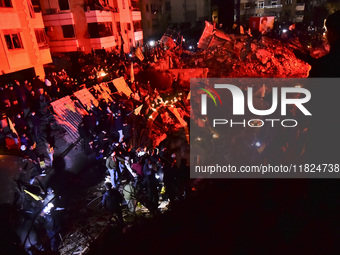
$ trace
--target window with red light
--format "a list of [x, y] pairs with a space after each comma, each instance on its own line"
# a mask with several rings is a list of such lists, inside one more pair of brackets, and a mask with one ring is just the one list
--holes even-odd
[[23, 46], [21, 38], [20, 33], [15, 33], [13, 34], [6, 34], [4, 35], [7, 46], [7, 47], [9, 50], [16, 49], [23, 49]]
[[13, 7], [12, 4], [11, 0], [0, 0], [0, 7]]

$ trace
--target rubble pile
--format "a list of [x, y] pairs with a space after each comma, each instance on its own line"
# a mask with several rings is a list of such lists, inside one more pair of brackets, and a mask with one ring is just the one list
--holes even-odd
[[226, 77], [233, 78], [238, 78], [242, 77], [247, 78], [259, 77], [266, 78], [270, 77], [281, 78], [302, 78], [307, 77], [310, 69], [310, 65], [299, 58], [295, 55], [296, 51], [304, 52], [317, 58], [328, 52], [324, 49], [311, 49], [302, 45], [297, 37], [286, 40], [282, 40], [265, 36], [258, 36], [226, 34], [222, 31], [213, 28], [210, 23], [206, 22], [206, 27], [198, 43], [198, 52], [187, 51], [178, 46], [165, 51], [161, 58], [155, 57], [155, 61], [150, 66], [156, 70], [187, 69], [207, 68], [209, 70], [206, 77], [217, 77], [222, 78]]
[[293, 50], [299, 48], [300, 44], [285, 42], [272, 38], [262, 37], [258, 39], [254, 39], [248, 36], [230, 36], [231, 40], [227, 41], [223, 44], [215, 45], [211, 46], [202, 52], [198, 54], [198, 64], [209, 69], [208, 77], [227, 77], [231, 78], [242, 77], [246, 78], [261, 77], [290, 78], [298, 78], [307, 77], [311, 66], [299, 59], [295, 55]]

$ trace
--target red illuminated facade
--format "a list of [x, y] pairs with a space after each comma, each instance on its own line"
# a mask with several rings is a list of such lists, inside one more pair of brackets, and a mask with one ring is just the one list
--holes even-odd
[[45, 76], [43, 65], [52, 62], [51, 56], [44, 27], [43, 19], [38, 7], [34, 5], [30, 0], [0, 0], [0, 38], [1, 42], [0, 49], [0, 74], [10, 74], [18, 72], [27, 72], [33, 75], [38, 75], [43, 78]]

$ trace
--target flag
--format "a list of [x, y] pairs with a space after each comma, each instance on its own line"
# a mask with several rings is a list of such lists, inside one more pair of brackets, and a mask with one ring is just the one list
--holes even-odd
[[139, 106], [134, 110], [134, 114], [136, 115], [139, 115], [143, 106], [143, 104]]
[[142, 52], [140, 48], [141, 47], [137, 47], [136, 51], [135, 52], [135, 56], [141, 61], [145, 60], [144, 59], [143, 53]]
[[133, 83], [135, 79], [134, 76], [133, 61], [131, 64], [130, 79], [132, 84]]

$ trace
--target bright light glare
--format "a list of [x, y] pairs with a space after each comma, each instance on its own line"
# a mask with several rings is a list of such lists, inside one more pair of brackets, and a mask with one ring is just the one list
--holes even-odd
[[285, 33], [287, 32], [287, 29], [283, 29], [282, 32]]
[[43, 212], [46, 214], [50, 213], [51, 209], [54, 207], [53, 203], [48, 203], [47, 206], [44, 207]]
[[153, 41], [149, 41], [149, 45], [152, 47], [156, 46], [155, 45], [155, 41], [151, 40]]

